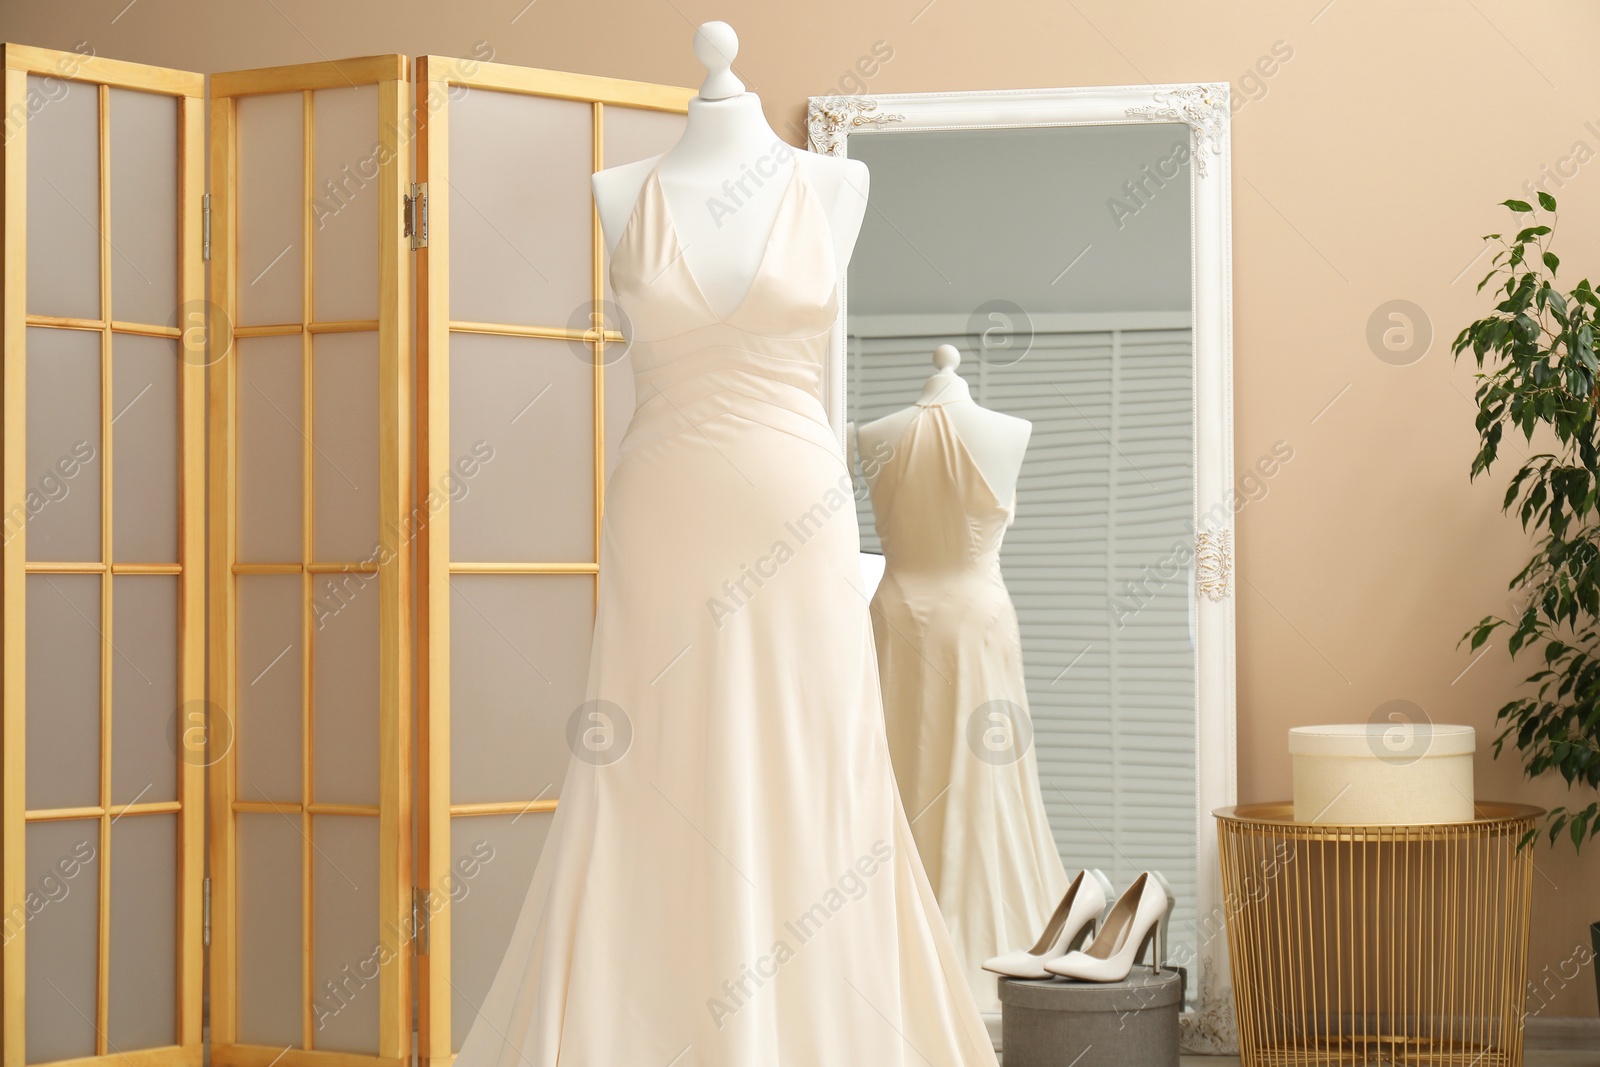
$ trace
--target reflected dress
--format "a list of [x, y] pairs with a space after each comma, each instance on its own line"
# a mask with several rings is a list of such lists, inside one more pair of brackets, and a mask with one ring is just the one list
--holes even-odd
[[999, 554], [1004, 533], [1014, 519], [1015, 496], [1002, 504], [950, 421], [947, 402], [921, 403], [870, 484], [875, 525], [885, 557], [885, 572], [871, 602], [890, 750], [917, 845], [969, 984], [982, 1010], [999, 1012], [997, 976], [981, 969], [985, 959], [1034, 945], [1070, 884], [1043, 805], [1031, 728], [1017, 615], [1001, 574]]

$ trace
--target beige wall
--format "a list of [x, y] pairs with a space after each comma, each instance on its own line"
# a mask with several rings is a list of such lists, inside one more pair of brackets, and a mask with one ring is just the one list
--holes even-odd
[[[1477, 235], [1504, 228], [1504, 211], [1492, 205], [1563, 165], [1561, 252], [1572, 276], [1600, 276], [1600, 158], [1573, 171], [1564, 158], [1600, 153], [1600, 68], [1593, 62], [1600, 10], [1584, 0], [1527, 5], [1501, 0], [1263, 0], [1218, 4], [1115, 0], [922, 0], [791, 3], [677, 0], [407, 2], [112, 0], [84, 5], [0, 2], [0, 39], [66, 49], [85, 39], [101, 55], [208, 71], [395, 51], [463, 55], [484, 40], [497, 61], [691, 85], [699, 74], [689, 46], [694, 21], [722, 17], [743, 34], [738, 70], [766, 103], [771, 122], [798, 143], [806, 96], [841, 91], [885, 92], [1225, 80], [1243, 93], [1247, 74], [1276, 48], [1293, 54], [1256, 82], [1233, 118], [1237, 456], [1240, 473], [1282, 439], [1295, 455], [1239, 517], [1239, 781], [1243, 801], [1287, 797], [1291, 787], [1284, 732], [1290, 725], [1365, 719], [1386, 700], [1413, 700], [1436, 721], [1471, 723], [1480, 729], [1480, 796], [1562, 804], [1560, 783], [1524, 784], [1515, 758], [1490, 759], [1494, 712], [1530, 667], [1508, 663], [1502, 639], [1476, 665], [1455, 643], [1469, 623], [1508, 604], [1505, 581], [1521, 564], [1529, 544], [1497, 507], [1510, 463], [1475, 487], [1466, 478], [1474, 447], [1471, 368], [1452, 364], [1448, 342], [1488, 304], [1472, 290], [1488, 263]], [[1570, 846], [1539, 850], [1533, 972], [1546, 980], [1544, 1015], [1595, 1015], [1592, 973], [1562, 983], [1589, 921], [1600, 920], [1600, 843], [1576, 860]], [[1390, 299], [1414, 300], [1429, 316], [1436, 336], [1424, 359], [1402, 368], [1379, 361], [1364, 340], [1369, 315]], [[881, 40], [893, 55], [863, 86], [848, 82], [852, 68]]]

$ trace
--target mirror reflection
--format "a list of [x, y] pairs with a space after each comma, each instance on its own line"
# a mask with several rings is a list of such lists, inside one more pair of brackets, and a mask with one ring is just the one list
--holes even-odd
[[851, 138], [848, 151], [870, 167], [872, 202], [848, 273], [846, 402], [853, 456], [868, 491], [857, 495], [863, 550], [885, 556], [872, 607], [891, 756], [916, 843], [980, 1007], [998, 1012], [996, 975], [982, 967], [991, 958], [1030, 949], [1078, 920], [1064, 913], [1130, 891], [1174, 900], [1165, 959], [1176, 966], [1194, 959], [1196, 851], [1196, 669], [1193, 618], [1194, 422], [1190, 129], [1178, 123], [911, 130]]

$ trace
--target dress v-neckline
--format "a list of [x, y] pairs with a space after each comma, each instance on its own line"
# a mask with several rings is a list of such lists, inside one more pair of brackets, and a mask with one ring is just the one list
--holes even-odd
[[665, 223], [677, 248], [676, 262], [682, 262], [682, 269], [697, 297], [706, 310], [720, 322], [728, 322], [737, 317], [749, 302], [764, 279], [774, 240], [795, 190], [802, 182], [802, 165], [797, 157], [781, 198], [771, 231], [767, 235], [752, 279], [743, 296], [726, 315], [717, 311], [704, 291], [687, 259], [684, 245], [669, 202], [659, 180], [660, 158], [651, 168], [645, 180], [645, 186], [637, 200], [619, 243], [626, 238], [634, 227], [647, 193], [653, 193], [658, 199]]

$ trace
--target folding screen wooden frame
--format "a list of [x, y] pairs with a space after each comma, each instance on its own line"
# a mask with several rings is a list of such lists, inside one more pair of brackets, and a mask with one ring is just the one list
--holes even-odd
[[[242, 574], [299, 574], [302, 578], [302, 798], [295, 806], [238, 799], [236, 750], [230, 749], [211, 774], [211, 868], [213, 872], [210, 1021], [213, 1064], [253, 1067], [281, 1064], [399, 1065], [409, 1061], [411, 1030], [410, 957], [414, 921], [411, 898], [411, 643], [412, 639], [411, 556], [406, 530], [411, 510], [409, 343], [411, 273], [402, 228], [403, 195], [408, 187], [408, 57], [392, 54], [216, 74], [211, 78], [212, 299], [224, 314], [210, 341], [223, 349], [211, 367], [211, 702], [216, 709], [235, 709], [238, 679], [236, 577]], [[384, 560], [379, 564], [379, 808], [318, 802], [313, 798], [312, 621], [317, 575], [373, 571], [358, 563], [314, 563], [313, 447], [304, 448], [301, 563], [293, 564], [240, 563], [237, 558], [236, 419], [237, 368], [231, 352], [235, 338], [298, 334], [302, 340], [305, 435], [314, 436], [312, 353], [315, 334], [376, 329], [379, 349], [380, 534]], [[379, 822], [379, 927], [385, 951], [379, 962], [379, 1055], [314, 1051], [313, 997], [312, 816], [375, 815]], [[304, 99], [302, 321], [271, 326], [234, 327], [237, 298], [237, 100], [243, 96], [300, 91]], [[379, 319], [319, 323], [313, 315], [314, 90], [369, 84], [378, 86]], [[302, 840], [302, 1047], [287, 1049], [238, 1043], [237, 813], [278, 812], [298, 819]]]
[[[684, 114], [693, 89], [430, 56], [417, 58], [414, 111], [408, 57], [389, 55], [213, 74], [208, 103], [204, 75], [6, 43], [3, 97], [8, 126], [0, 164], [4, 208], [0, 328], [6, 348], [0, 382], [0, 500], [19, 500], [26, 492], [25, 329], [40, 326], [101, 332], [103, 380], [114, 333], [172, 337], [183, 345], [178, 564], [97, 563], [27, 564], [22, 534], [0, 546], [4, 725], [0, 730], [0, 900], [21, 901], [26, 891], [26, 823], [37, 818], [98, 817], [103, 857], [111, 819], [150, 810], [179, 815], [177, 1047], [127, 1052], [106, 1048], [107, 862], [100, 865], [99, 1050], [139, 1067], [200, 1064], [204, 992], [208, 989], [212, 1062], [227, 1066], [399, 1067], [411, 1052], [411, 961], [416, 953], [421, 1060], [450, 1062], [450, 898], [412, 892], [412, 818], [418, 814], [418, 885], [440, 885], [450, 873], [449, 836], [451, 816], [554, 810], [555, 801], [449, 805], [449, 580], [453, 573], [598, 574], [598, 563], [451, 563], [448, 507], [431, 516], [416, 514], [411, 475], [436, 485], [449, 466], [449, 336], [455, 331], [576, 341], [594, 346], [594, 547], [597, 561], [605, 478], [605, 355], [624, 335], [604, 318], [605, 250], [597, 213], [591, 204], [593, 328], [450, 322], [448, 284], [449, 198], [425, 206], [427, 181], [447, 189], [448, 111], [435, 105], [455, 86], [587, 102], [593, 115], [593, 170], [602, 168], [607, 106]], [[369, 566], [315, 562], [311, 552], [313, 472], [304, 470], [302, 560], [293, 564], [241, 563], [237, 557], [235, 340], [251, 336], [299, 335], [307, 371], [316, 334], [374, 329], [379, 347], [381, 528], [386, 561], [376, 566], [380, 598], [380, 802], [376, 810], [316, 802], [308, 766], [303, 765], [301, 802], [292, 806], [239, 799], [232, 723], [238, 679], [237, 575], [263, 573], [299, 574], [309, 597], [312, 578]], [[111, 574], [173, 574], [180, 580], [180, 690], [185, 707], [207, 706], [207, 758], [182, 760], [178, 802], [112, 806], [102, 765], [100, 806], [68, 811], [26, 812], [24, 778], [26, 574], [57, 571], [102, 574], [102, 612], [109, 616]], [[25, 305], [27, 137], [8, 123], [26, 97], [29, 73], [53, 74], [100, 86], [102, 312], [108, 314], [105, 96], [113, 86], [170, 94], [180, 101], [179, 301], [216, 312], [205, 328], [29, 316]], [[311, 817], [317, 814], [368, 814], [379, 821], [379, 926], [389, 950], [380, 966], [378, 1055], [239, 1044], [236, 814], [274, 811], [298, 820], [302, 831], [302, 984], [312, 998]], [[312, 223], [304, 216], [302, 316], [299, 322], [237, 328], [237, 99], [254, 94], [300, 92], [305, 102], [305, 201], [311, 202], [314, 90], [376, 84], [379, 131], [379, 320], [320, 322], [313, 319]], [[0, 951], [0, 1067], [24, 1066], [25, 938], [20, 930]], [[412, 767], [411, 711], [412, 618], [418, 619], [417, 701], [422, 749]], [[303, 762], [312, 760], [310, 661], [302, 667]], [[412, 282], [420, 285], [414, 410], [409, 375]], [[432, 234], [420, 242], [413, 276], [402, 222], [407, 212]], [[102, 539], [110, 537], [110, 436], [104, 442]], [[419, 542], [421, 596], [411, 599], [411, 538]], [[109, 674], [102, 679], [102, 737], [109, 728]], [[415, 135], [420, 185], [410, 185], [409, 140]], [[303, 1045], [313, 1043], [310, 1003], [303, 1013]], [[412, 812], [412, 785], [418, 788], [422, 811]], [[417, 418], [414, 450], [409, 415]]]
[[[499, 803], [451, 804], [450, 785], [450, 580], [454, 574], [598, 575], [598, 562], [501, 563], [452, 561], [450, 549], [450, 510], [447, 505], [429, 519], [419, 539], [418, 725], [420, 907], [428, 916], [428, 935], [418, 957], [419, 1064], [451, 1063], [451, 901], [448, 893], [430, 894], [426, 887], [446, 884], [451, 872], [449, 848], [452, 817], [555, 811], [557, 800], [522, 798]], [[454, 321], [450, 317], [450, 212], [448, 195], [439, 195], [428, 208], [428, 243], [418, 252], [417, 413], [418, 485], [438, 485], [450, 474], [450, 335], [454, 332], [563, 340], [594, 345], [594, 557], [597, 562], [605, 486], [605, 346], [624, 342], [622, 332], [605, 319], [605, 247], [597, 210], [591, 205], [593, 310], [590, 328]], [[418, 121], [417, 167], [420, 186], [449, 189], [449, 116], [445, 102], [454, 87], [500, 91], [589, 103], [592, 111], [593, 170], [603, 168], [605, 109], [610, 106], [684, 114], [697, 90], [431, 55], [417, 58], [415, 84]]]
[[[0, 498], [9, 506], [26, 498], [26, 331], [29, 326], [97, 332], [101, 335], [101, 558], [99, 562], [27, 563], [25, 522], [0, 550], [0, 598], [3, 602], [3, 729], [0, 733], [0, 829], [5, 851], [0, 859], [0, 896], [8, 909], [25, 898], [26, 823], [43, 820], [97, 818], [99, 826], [96, 1056], [64, 1062], [85, 1066], [117, 1059], [138, 1067], [201, 1063], [204, 768], [198, 760], [180, 759], [177, 802], [111, 803], [112, 575], [176, 575], [179, 583], [178, 683], [180, 699], [187, 706], [204, 695], [205, 601], [203, 361], [189, 347], [195, 339], [178, 325], [112, 321], [108, 106], [112, 87], [172, 96], [178, 104], [178, 297], [181, 305], [203, 299], [202, 220], [204, 78], [200, 74], [6, 42], [3, 46], [5, 139], [0, 155], [3, 178], [3, 268], [0, 272], [0, 326], [3, 331], [3, 441], [0, 445]], [[101, 575], [101, 643], [100, 802], [94, 807], [25, 811], [25, 719], [26, 575], [32, 573]], [[27, 80], [30, 74], [57, 77], [98, 87], [100, 318], [86, 319], [27, 314]], [[176, 1045], [123, 1053], [108, 1046], [108, 1019], [111, 823], [123, 815], [176, 812], [178, 817]], [[180, 449], [177, 564], [118, 563], [113, 556], [112, 339], [117, 334], [172, 338], [184, 347], [179, 375]], [[25, 921], [0, 951], [0, 1060], [8, 1067], [24, 1064]]]

